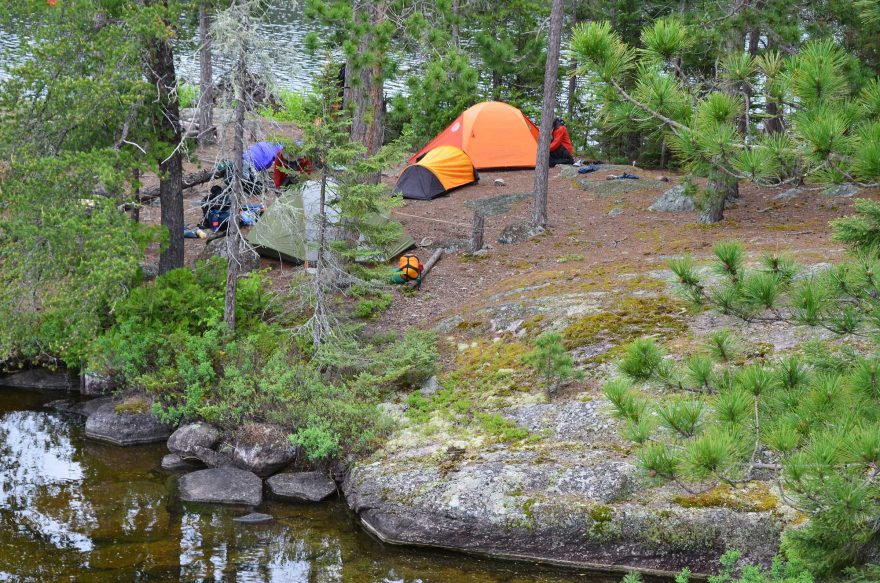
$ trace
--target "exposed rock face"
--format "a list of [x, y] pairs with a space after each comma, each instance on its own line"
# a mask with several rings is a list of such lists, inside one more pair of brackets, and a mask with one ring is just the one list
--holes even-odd
[[268, 424], [250, 424], [237, 433], [235, 442], [230, 444], [232, 448], [232, 461], [236, 466], [253, 472], [260, 476], [267, 477], [293, 462], [296, 456], [296, 450], [291, 444], [285, 431], [279, 427]]
[[842, 184], [838, 185], [830, 186], [823, 191], [823, 195], [831, 197], [851, 197], [861, 192], [861, 189], [857, 186], [853, 184]]
[[689, 212], [693, 211], [695, 207], [693, 198], [685, 193], [685, 189], [684, 185], [677, 185], [663, 193], [648, 209], [652, 211], [667, 212]]
[[235, 468], [216, 468], [192, 472], [181, 477], [179, 483], [181, 500], [195, 502], [256, 506], [262, 502], [262, 481], [258, 476], [251, 472]]
[[85, 429], [86, 437], [120, 446], [128, 446], [163, 441], [171, 435], [173, 428], [161, 422], [153, 416], [148, 407], [137, 410], [116, 410], [120, 403], [117, 399], [103, 404], [87, 418]]
[[[239, 257], [241, 264], [240, 268], [242, 272], [248, 272], [259, 268], [261, 264], [260, 255], [244, 242], [240, 242]], [[227, 237], [220, 237], [220, 238], [209, 241], [198, 257], [206, 260], [216, 256], [228, 260], [227, 247]]]
[[526, 222], [520, 222], [508, 225], [502, 229], [502, 231], [497, 240], [500, 244], [512, 244], [522, 242], [538, 235], [543, 232], [543, 229], [537, 228]]
[[803, 191], [798, 188], [791, 188], [773, 197], [773, 200], [787, 202], [796, 198], [801, 195]]
[[117, 386], [116, 382], [110, 376], [98, 373], [83, 373], [81, 380], [81, 384], [80, 391], [82, 395], [98, 396], [110, 394]]
[[730, 548], [740, 549], [749, 562], [768, 563], [777, 551], [779, 538], [785, 523], [779, 512], [735, 510], [727, 507], [687, 508], [675, 502], [676, 489], [652, 486], [625, 453], [627, 444], [620, 439], [618, 422], [609, 415], [610, 405], [601, 398], [586, 402], [525, 404], [502, 411], [503, 416], [544, 437], [539, 446], [517, 447], [505, 444], [467, 449], [434, 445], [396, 449], [392, 446], [352, 468], [342, 486], [348, 502], [367, 528], [387, 542], [438, 546], [511, 558], [524, 558], [612, 570], [636, 569], [675, 572], [687, 566], [696, 573], [713, 572], [721, 555]]
[[185, 455], [191, 453], [197, 448], [203, 448], [212, 449], [218, 442], [220, 438], [220, 431], [207, 423], [202, 422], [198, 422], [181, 426], [169, 437], [167, 445], [168, 449], [173, 453]]
[[9, 387], [22, 388], [45, 389], [75, 390], [79, 389], [79, 383], [78, 378], [66, 370], [52, 371], [42, 368], [34, 368], [23, 371], [0, 376], [0, 385]]
[[283, 500], [298, 502], [320, 502], [336, 493], [336, 483], [325, 475], [318, 472], [301, 472], [299, 473], [284, 473], [273, 476], [266, 481], [269, 491], [273, 497]]
[[191, 460], [199, 461], [209, 468], [234, 467], [235, 465], [232, 459], [227, 455], [214, 450], [199, 446], [194, 446], [187, 454], [181, 454], [182, 459]]

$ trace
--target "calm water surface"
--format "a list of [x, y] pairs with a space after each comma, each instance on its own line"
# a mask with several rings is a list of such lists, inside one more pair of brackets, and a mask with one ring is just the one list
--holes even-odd
[[452, 583], [606, 583], [620, 580], [576, 572], [552, 570], [526, 564], [495, 561], [384, 545], [367, 535], [341, 501], [305, 506], [267, 502], [260, 510], [272, 514], [276, 521], [260, 525], [240, 525], [231, 520], [246, 509], [184, 505], [178, 499], [176, 477], [159, 469], [164, 445], [120, 448], [84, 440], [82, 418], [44, 408], [45, 403], [64, 395], [57, 392], [37, 392], [0, 388], [0, 581], [241, 581], [389, 583], [447, 582]]

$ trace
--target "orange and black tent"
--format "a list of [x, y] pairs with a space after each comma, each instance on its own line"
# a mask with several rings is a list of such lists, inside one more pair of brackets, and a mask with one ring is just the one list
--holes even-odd
[[442, 145], [431, 150], [416, 163], [409, 166], [402, 172], [395, 187], [395, 192], [400, 192], [404, 198], [426, 200], [430, 200], [448, 192], [455, 188], [476, 182], [478, 175], [468, 155], [456, 146]]
[[535, 168], [539, 129], [519, 109], [504, 103], [492, 101], [477, 104], [464, 111], [451, 125], [437, 136], [409, 160], [411, 164], [427, 153], [442, 145], [451, 145], [461, 149], [468, 155], [476, 169], [527, 168]]

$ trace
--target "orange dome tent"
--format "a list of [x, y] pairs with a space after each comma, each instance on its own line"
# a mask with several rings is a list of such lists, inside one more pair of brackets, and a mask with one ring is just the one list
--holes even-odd
[[404, 169], [399, 178], [394, 190], [401, 193], [404, 198], [426, 200], [430, 200], [448, 192], [455, 188], [476, 182], [479, 178], [469, 157], [458, 147], [447, 145], [441, 145], [431, 150], [415, 164], [411, 165]]
[[468, 155], [476, 169], [523, 168], [535, 168], [539, 129], [519, 109], [504, 103], [492, 101], [477, 104], [464, 111], [451, 125], [437, 136], [409, 160], [411, 164], [426, 153], [442, 145], [449, 145], [458, 147]]

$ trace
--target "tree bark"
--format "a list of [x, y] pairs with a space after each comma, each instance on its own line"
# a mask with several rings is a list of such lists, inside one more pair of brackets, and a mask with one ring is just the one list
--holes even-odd
[[[349, 61], [346, 67], [346, 78], [360, 81], [351, 83], [347, 95], [346, 105], [350, 104], [354, 108], [350, 133], [352, 140], [360, 142], [366, 147], [367, 155], [373, 155], [381, 148], [383, 135], [384, 91], [384, 76], [382, 70], [383, 51], [375, 46], [376, 38], [372, 30], [363, 35], [359, 40], [358, 52], [361, 56], [372, 53], [371, 64], [358, 70], [353, 67]], [[384, 1], [367, 1], [363, 7], [356, 9], [354, 16], [356, 22], [368, 22], [373, 29], [385, 20], [385, 8]]]
[[721, 221], [723, 218], [725, 207], [727, 201], [738, 197], [738, 181], [734, 178], [719, 172], [710, 177], [707, 187], [700, 214], [698, 219], [700, 223], [708, 224]]
[[198, 122], [199, 126], [199, 146], [205, 146], [214, 138], [213, 116], [214, 92], [212, 74], [212, 40], [210, 34], [210, 20], [208, 14], [208, 0], [201, 0], [199, 7], [199, 28], [200, 46], [199, 50], [200, 60], [200, 93]]
[[224, 307], [224, 320], [230, 333], [234, 332], [236, 327], [236, 311], [237, 285], [240, 268], [240, 250], [242, 243], [238, 214], [243, 198], [243, 185], [242, 180], [243, 170], [246, 67], [243, 54], [239, 54], [236, 69], [237, 80], [235, 84], [236, 107], [234, 113], [234, 132], [232, 154], [234, 166], [233, 180], [231, 186], [231, 211], [227, 228], [226, 242], [228, 263]]
[[556, 100], [556, 94], [564, 5], [564, 0], [553, 0], [551, 12], [547, 57], [545, 67], [544, 90], [539, 141], [537, 152], [532, 219], [532, 227], [542, 229], [547, 226], [547, 209], [549, 166], [549, 151]]
[[[574, 115], [575, 100], [577, 87], [577, 80], [576, 71], [578, 66], [576, 61], [572, 61], [571, 66], [571, 73], [568, 80], [567, 95], [567, 118], [569, 122], [573, 119]], [[577, 0], [572, 0], [571, 8], [572, 27], [577, 21]]]
[[145, 74], [150, 84], [155, 86], [158, 97], [158, 102], [163, 109], [156, 117], [160, 142], [175, 149], [169, 155], [159, 160], [159, 196], [161, 204], [161, 223], [169, 232], [169, 241], [167, 247], [160, 252], [159, 267], [160, 274], [183, 266], [184, 262], [182, 171], [182, 159], [179, 146], [182, 139], [180, 121], [179, 101], [177, 95], [177, 82], [172, 48], [167, 38], [154, 38], [148, 41], [147, 65]]

